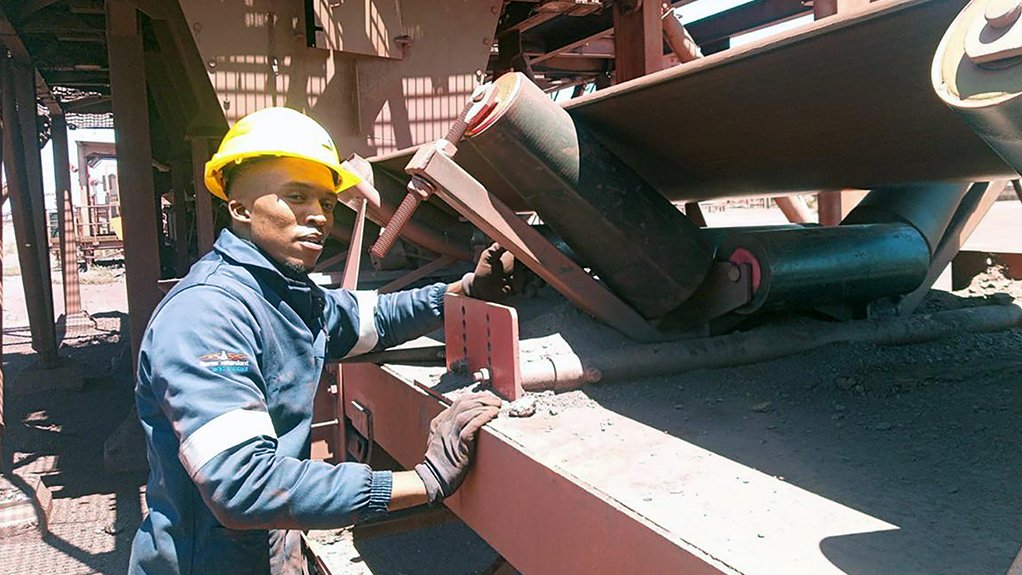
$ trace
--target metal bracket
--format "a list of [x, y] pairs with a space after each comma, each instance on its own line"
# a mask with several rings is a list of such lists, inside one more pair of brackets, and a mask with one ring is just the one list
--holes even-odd
[[425, 178], [435, 185], [435, 194], [470, 222], [508, 250], [521, 262], [581, 309], [632, 338], [644, 342], [663, 341], [666, 337], [636, 311], [558, 250], [540, 233], [499, 200], [488, 192], [485, 187], [442, 151], [437, 144], [421, 146], [405, 168], [407, 173]]
[[523, 394], [519, 361], [519, 337], [517, 311], [513, 308], [463, 296], [447, 294], [445, 298], [445, 308], [446, 362], [448, 370], [457, 371], [463, 366], [473, 375], [477, 382], [489, 385], [498, 394], [509, 401], [514, 401]]
[[348, 436], [347, 450], [358, 463], [369, 463], [372, 455], [372, 449], [374, 441], [372, 413], [365, 407], [356, 401], [352, 400], [347, 405], [346, 413], [352, 428], [358, 433], [353, 433]]
[[663, 331], [668, 332], [693, 326], [706, 326], [713, 320], [733, 311], [753, 300], [753, 272], [749, 263], [715, 262], [711, 267], [699, 288], [683, 306], [670, 314], [661, 322], [660, 327]]

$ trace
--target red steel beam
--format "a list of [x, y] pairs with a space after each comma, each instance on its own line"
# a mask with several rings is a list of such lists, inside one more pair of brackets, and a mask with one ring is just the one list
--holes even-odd
[[77, 262], [77, 244], [74, 231], [73, 214], [70, 201], [71, 179], [69, 160], [67, 125], [64, 115], [53, 115], [51, 119], [51, 134], [54, 176], [56, 192], [56, 204], [64, 302], [65, 319], [81, 312], [81, 298]]
[[[56, 341], [48, 260], [48, 252], [43, 211], [35, 209], [34, 204], [42, 204], [42, 178], [35, 122], [36, 113], [35, 98], [31, 97], [31, 68], [3, 57], [3, 69], [0, 74], [3, 85], [3, 120], [5, 128], [5, 166], [18, 249], [18, 255], [32, 335], [32, 347], [39, 355], [42, 366], [50, 365], [56, 361]], [[32, 130], [22, 130], [23, 124], [29, 124]], [[32, 196], [39, 196], [35, 203]]]
[[[473, 470], [457, 493], [446, 501], [446, 505], [522, 573], [682, 573], [695, 575], [724, 572], [696, 551], [685, 548], [637, 514], [601, 492], [536, 459], [506, 437], [487, 427], [479, 435]], [[410, 468], [421, 460], [431, 419], [443, 408], [438, 398], [402, 380], [388, 368], [370, 364], [344, 364], [346, 406], [353, 399], [372, 412], [374, 440], [401, 465]]]
[[119, 186], [122, 191], [121, 205], [132, 356], [136, 361], [143, 332], [152, 313], [162, 296], [157, 283], [160, 278], [156, 197], [152, 173], [152, 155], [143, 48], [136, 7], [119, 0], [109, 0], [106, 4], [109, 54], [113, 100]]
[[660, 3], [647, 0], [628, 13], [620, 1], [613, 5], [615, 61], [615, 81], [620, 83], [658, 71], [663, 67], [664, 44], [661, 20], [662, 8]]
[[[4, 408], [4, 383], [3, 360], [3, 278], [3, 225], [0, 225], [0, 469], [6, 470], [7, 461], [5, 456], [3, 442], [5, 429]], [[4, 116], [3, 117], [4, 100], [2, 96], [3, 84], [2, 77], [6, 75], [6, 59], [0, 57], [0, 173], [2, 173], [7, 160], [4, 155], [5, 145]], [[8, 195], [6, 186], [1, 186], [0, 195], [0, 214]]]

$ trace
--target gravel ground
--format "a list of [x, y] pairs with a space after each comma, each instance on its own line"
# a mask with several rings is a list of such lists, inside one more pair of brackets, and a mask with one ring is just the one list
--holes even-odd
[[[566, 394], [537, 396], [536, 413], [553, 424], [570, 411], [597, 405], [898, 526], [898, 531], [843, 537], [821, 542], [821, 549], [834, 564], [850, 573], [960, 573], [965, 574], [1004, 573], [1022, 544], [1022, 494], [1016, 470], [1022, 465], [1017, 414], [1022, 408], [1022, 329], [990, 334], [965, 333], [925, 344], [890, 346], [843, 343], [776, 360], [732, 368], [695, 371], [678, 375], [594, 384]], [[570, 307], [549, 309], [523, 322], [522, 333], [538, 338], [522, 346], [534, 353], [554, 352], [566, 345], [582, 345], [591, 352], [618, 344], [614, 333], [590, 323]], [[1010, 302], [1022, 295], [1022, 283], [1006, 279], [998, 268], [977, 276], [969, 287], [956, 293], [931, 292], [921, 309], [928, 312]]]

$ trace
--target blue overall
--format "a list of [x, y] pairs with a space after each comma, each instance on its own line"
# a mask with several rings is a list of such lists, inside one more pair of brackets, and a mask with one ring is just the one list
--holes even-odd
[[306, 278], [287, 277], [254, 244], [224, 230], [211, 253], [201, 258], [157, 307], [141, 342], [136, 389], [136, 405], [146, 437], [150, 472], [146, 496], [148, 512], [133, 541], [129, 573], [163, 574], [302, 573], [300, 530], [341, 527], [385, 511], [390, 499], [392, 482], [391, 472], [374, 472], [366, 465], [351, 463], [336, 465], [309, 459], [313, 401], [325, 361], [385, 348], [434, 330], [441, 324], [444, 284], [379, 296], [372, 292], [321, 289]]

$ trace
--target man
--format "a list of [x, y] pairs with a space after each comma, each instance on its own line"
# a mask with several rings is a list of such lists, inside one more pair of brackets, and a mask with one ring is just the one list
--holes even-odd
[[444, 293], [452, 292], [481, 297], [498, 295], [509, 288], [508, 254], [491, 246], [476, 271], [453, 285], [438, 284], [388, 295], [320, 289], [307, 278], [331, 232], [337, 194], [358, 182], [358, 176], [343, 169], [328, 133], [312, 119], [287, 108], [271, 108], [248, 115], [233, 126], [205, 170], [208, 189], [226, 201], [232, 225], [221, 234], [212, 252], [200, 259], [157, 308], [141, 342], [136, 391], [138, 411], [146, 435], [150, 473], [146, 497], [149, 511], [133, 541], [129, 572], [153, 574], [303, 573], [300, 530], [338, 527], [391, 510], [440, 501], [457, 489], [467, 472], [478, 429], [496, 415], [500, 402], [490, 394], [470, 394], [460, 399], [433, 421], [425, 460], [412, 471], [390, 473], [352, 462], [335, 465], [309, 459], [313, 399], [325, 361], [388, 347], [440, 327]]

